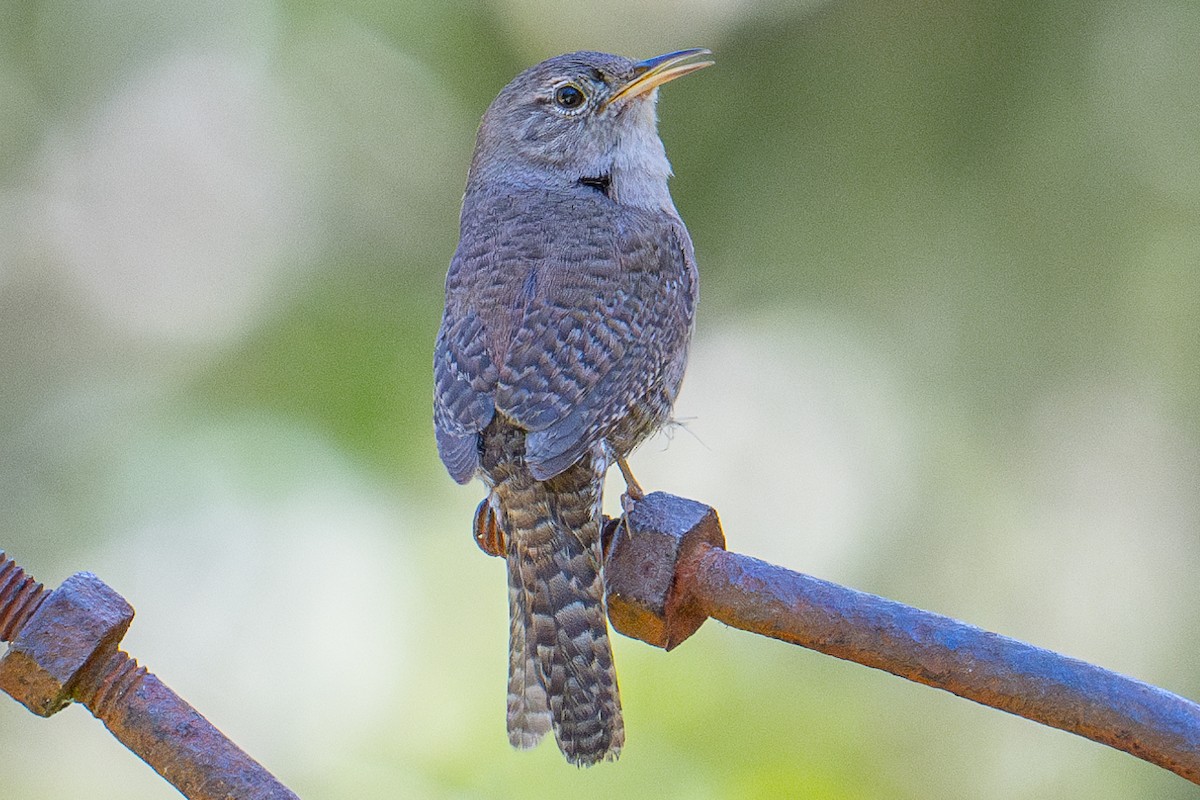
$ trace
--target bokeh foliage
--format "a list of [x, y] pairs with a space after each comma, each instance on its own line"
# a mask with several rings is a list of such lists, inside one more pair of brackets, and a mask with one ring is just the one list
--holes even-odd
[[[630, 736], [619, 766], [568, 769], [551, 746], [516, 755], [502, 736], [506, 604], [500, 567], [475, 551], [467, 527], [480, 491], [453, 486], [435, 459], [430, 424], [430, 354], [475, 125], [487, 101], [520, 68], [558, 52], [586, 47], [643, 56], [702, 43], [719, 64], [662, 92], [661, 129], [677, 172], [672, 191], [694, 237], [702, 271], [702, 304], [692, 367], [678, 411], [686, 429], [636, 456], [644, 482], [717, 505], [734, 548], [1068, 652], [1197, 698], [1200, 537], [1200, 6], [1187, 0], [951, 3], [613, 2], [230, 2], [7, 0], [0, 9], [0, 545], [49, 584], [80, 568], [98, 572], [139, 608], [128, 646], [304, 797], [499, 797], [559, 794], [642, 797], [1186, 797], [1194, 787], [1130, 757], [847, 664], [710, 626], [670, 656], [624, 639], [616, 643]], [[1, 796], [175, 797], [78, 708], [45, 723], [0, 702]]]

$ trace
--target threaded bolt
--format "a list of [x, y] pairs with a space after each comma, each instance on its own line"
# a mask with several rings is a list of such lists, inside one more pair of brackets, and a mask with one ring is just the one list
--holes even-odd
[[76, 573], [51, 593], [0, 552], [0, 639], [12, 642], [0, 663], [0, 687], [36, 714], [47, 717], [74, 701], [82, 703], [120, 741], [191, 800], [297, 800], [296, 796], [157, 678], [118, 646], [133, 617], [133, 608], [118, 594], [91, 573]]
[[46, 594], [43, 585], [26, 574], [24, 570], [0, 551], [0, 641], [9, 642], [39, 607]]

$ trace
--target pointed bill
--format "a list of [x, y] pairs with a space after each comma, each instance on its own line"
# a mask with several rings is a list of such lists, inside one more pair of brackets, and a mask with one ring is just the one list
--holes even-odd
[[636, 66], [637, 75], [613, 94], [604, 105], [611, 104], [643, 95], [670, 81], [714, 64], [711, 60], [687, 63], [681, 63], [696, 56], [712, 54], [710, 50], [703, 48], [691, 48], [661, 55], [639, 62]]

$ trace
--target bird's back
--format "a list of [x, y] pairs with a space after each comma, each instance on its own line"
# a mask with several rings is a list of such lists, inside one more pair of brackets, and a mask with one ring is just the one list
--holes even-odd
[[607, 440], [617, 455], [625, 455], [666, 420], [681, 381], [694, 317], [697, 283], [690, 239], [679, 218], [666, 212], [620, 206], [593, 190], [558, 192], [512, 190], [465, 198], [461, 239], [447, 278], [447, 305], [435, 355], [436, 405], [439, 448], [457, 480], [467, 481], [478, 466], [476, 438], [497, 410], [531, 434], [528, 457], [534, 474], [544, 479], [571, 465], [598, 441]]

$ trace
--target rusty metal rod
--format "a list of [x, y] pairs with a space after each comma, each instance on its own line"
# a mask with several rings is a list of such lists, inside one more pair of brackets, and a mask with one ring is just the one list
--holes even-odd
[[117, 646], [133, 617], [133, 608], [118, 594], [91, 573], [78, 573], [49, 593], [0, 551], [0, 640], [12, 642], [0, 663], [0, 687], [36, 714], [47, 717], [74, 701], [83, 704], [114, 736], [190, 800], [297, 800], [297, 797], [186, 702]]
[[274, 778], [268, 771], [231, 741], [188, 703], [123, 651], [116, 650], [88, 667], [75, 691], [75, 699], [89, 709], [117, 739], [191, 800], [296, 800], [297, 796]]
[[675, 590], [687, 606], [733, 627], [771, 637], [890, 673], [1117, 748], [1200, 784], [1200, 705], [1167, 691], [1123, 675], [943, 616], [805, 575], [703, 543], [677, 565]]
[[669, 650], [686, 640], [710, 616], [731, 626], [886, 671], [1117, 748], [1200, 784], [1200, 705], [1143, 682], [946, 617], [805, 575], [725, 550], [725, 537], [716, 511], [705, 504], [657, 491], [635, 502], [624, 517], [605, 524], [605, 577], [609, 620], [618, 632]]

